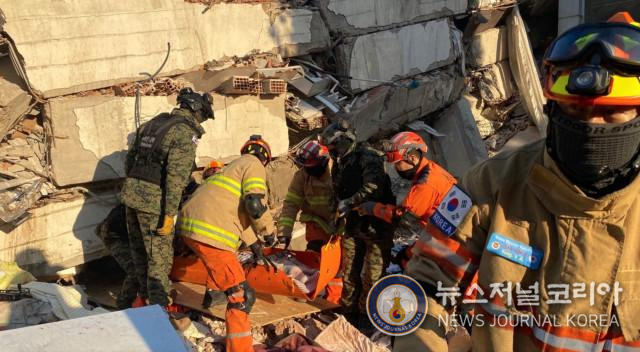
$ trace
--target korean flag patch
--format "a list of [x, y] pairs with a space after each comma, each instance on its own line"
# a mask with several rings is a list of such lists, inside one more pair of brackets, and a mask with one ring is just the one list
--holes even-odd
[[455, 184], [448, 192], [434, 213], [430, 218], [430, 222], [435, 226], [442, 231], [443, 234], [450, 236], [454, 234], [461, 222], [470, 210], [473, 205], [469, 196], [457, 186]]

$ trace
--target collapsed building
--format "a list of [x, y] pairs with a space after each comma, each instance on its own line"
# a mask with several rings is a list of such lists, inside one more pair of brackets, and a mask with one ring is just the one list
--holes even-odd
[[429, 156], [459, 177], [474, 164], [502, 151], [544, 136], [546, 125], [538, 73], [522, 17], [512, 0], [409, 0], [400, 2], [357, 0], [271, 1], [264, 0], [220, 1], [172, 0], [123, 2], [90, 0], [52, 2], [0, 0], [0, 221], [0, 261], [14, 262], [39, 278], [74, 274], [74, 267], [108, 255], [94, 230], [118, 201], [117, 196], [124, 173], [124, 157], [138, 125], [175, 106], [177, 92], [184, 87], [213, 93], [215, 119], [204, 123], [205, 134], [199, 144], [196, 165], [203, 168], [211, 159], [233, 160], [244, 140], [251, 134], [261, 134], [280, 157], [268, 167], [269, 203], [277, 214], [296, 168], [286, 155], [335, 119], [347, 119], [355, 128], [358, 140], [375, 142], [405, 128], [421, 133], [429, 145]]

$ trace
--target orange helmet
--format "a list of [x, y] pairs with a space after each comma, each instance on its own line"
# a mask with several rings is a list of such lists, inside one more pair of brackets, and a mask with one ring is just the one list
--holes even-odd
[[613, 16], [605, 23], [585, 24], [572, 28], [558, 37], [547, 50], [544, 60], [545, 71], [544, 92], [549, 100], [582, 105], [621, 105], [636, 106], [640, 105], [640, 24], [635, 22], [629, 13], [622, 12]]
[[242, 147], [240, 151], [241, 154], [251, 154], [255, 156], [266, 166], [270, 162], [272, 158], [271, 151], [269, 144], [259, 135], [252, 135], [246, 143]]
[[311, 168], [320, 165], [324, 163], [328, 160], [329, 156], [329, 151], [327, 147], [319, 143], [318, 141], [313, 140], [306, 143], [296, 154], [295, 160], [300, 166]]
[[219, 172], [225, 165], [225, 164], [219, 161], [215, 160], [214, 160], [209, 163], [209, 164], [207, 168], [203, 171], [203, 178], [207, 178]]
[[401, 132], [392, 137], [389, 145], [385, 149], [387, 161], [391, 163], [395, 163], [403, 160], [407, 160], [409, 152], [416, 151], [420, 151], [423, 155], [427, 153], [428, 148], [423, 139], [417, 134], [413, 132]]

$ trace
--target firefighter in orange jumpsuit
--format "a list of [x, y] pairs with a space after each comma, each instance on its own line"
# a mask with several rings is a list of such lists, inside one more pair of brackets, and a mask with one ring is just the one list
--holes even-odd
[[428, 227], [430, 218], [444, 199], [446, 195], [457, 182], [455, 178], [439, 165], [426, 157], [427, 145], [420, 136], [413, 132], [400, 132], [393, 137], [389, 146], [385, 148], [387, 161], [394, 164], [396, 170], [401, 177], [412, 181], [412, 187], [400, 206], [370, 202], [363, 203], [358, 209], [361, 215], [375, 216], [390, 223], [412, 216], [416, 218], [422, 226]]
[[[295, 221], [299, 212], [301, 212], [299, 220], [306, 225], [307, 250], [320, 252], [322, 248], [336, 232], [334, 221], [335, 217], [331, 202], [332, 198], [332, 187], [331, 168], [332, 164], [327, 147], [322, 145], [317, 141], [308, 141], [296, 154], [295, 161], [301, 168], [294, 176], [291, 182], [278, 223], [280, 238], [285, 240], [285, 249], [289, 246]], [[341, 278], [336, 278], [327, 285], [327, 300], [333, 303], [339, 304], [343, 285]]]
[[[226, 328], [226, 351], [253, 351], [250, 323], [248, 316], [255, 301], [255, 291], [248, 285], [243, 268], [235, 255], [242, 243], [250, 247], [257, 260], [273, 265], [263, 254], [261, 241], [256, 238], [256, 233], [267, 246], [274, 246], [277, 242], [274, 224], [268, 208], [263, 200], [267, 192], [265, 166], [272, 160], [269, 145], [259, 136], [253, 136], [241, 149], [241, 157], [227, 165], [217, 173], [207, 178], [183, 206], [179, 222], [180, 236], [184, 237], [185, 243], [203, 260], [208, 272], [206, 287], [211, 290], [223, 291], [227, 295]], [[251, 227], [254, 231], [244, 231]]]

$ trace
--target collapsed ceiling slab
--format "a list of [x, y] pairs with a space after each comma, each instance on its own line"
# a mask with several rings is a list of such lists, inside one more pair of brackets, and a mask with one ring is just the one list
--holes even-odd
[[216, 4], [203, 14], [204, 5], [186, 3], [182, 0], [147, 0], [107, 3], [101, 0], [74, 0], [55, 2], [0, 0], [0, 8], [5, 16], [4, 31], [10, 36], [22, 58], [30, 84], [45, 97], [64, 95], [144, 79], [139, 72], [153, 72], [161, 65], [167, 52], [167, 42], [171, 43], [171, 52], [160, 75], [173, 75], [197, 69], [208, 61], [258, 52], [274, 52], [286, 56], [300, 55], [327, 48], [329, 44], [329, 35], [318, 11], [306, 9], [281, 9], [264, 4]]

